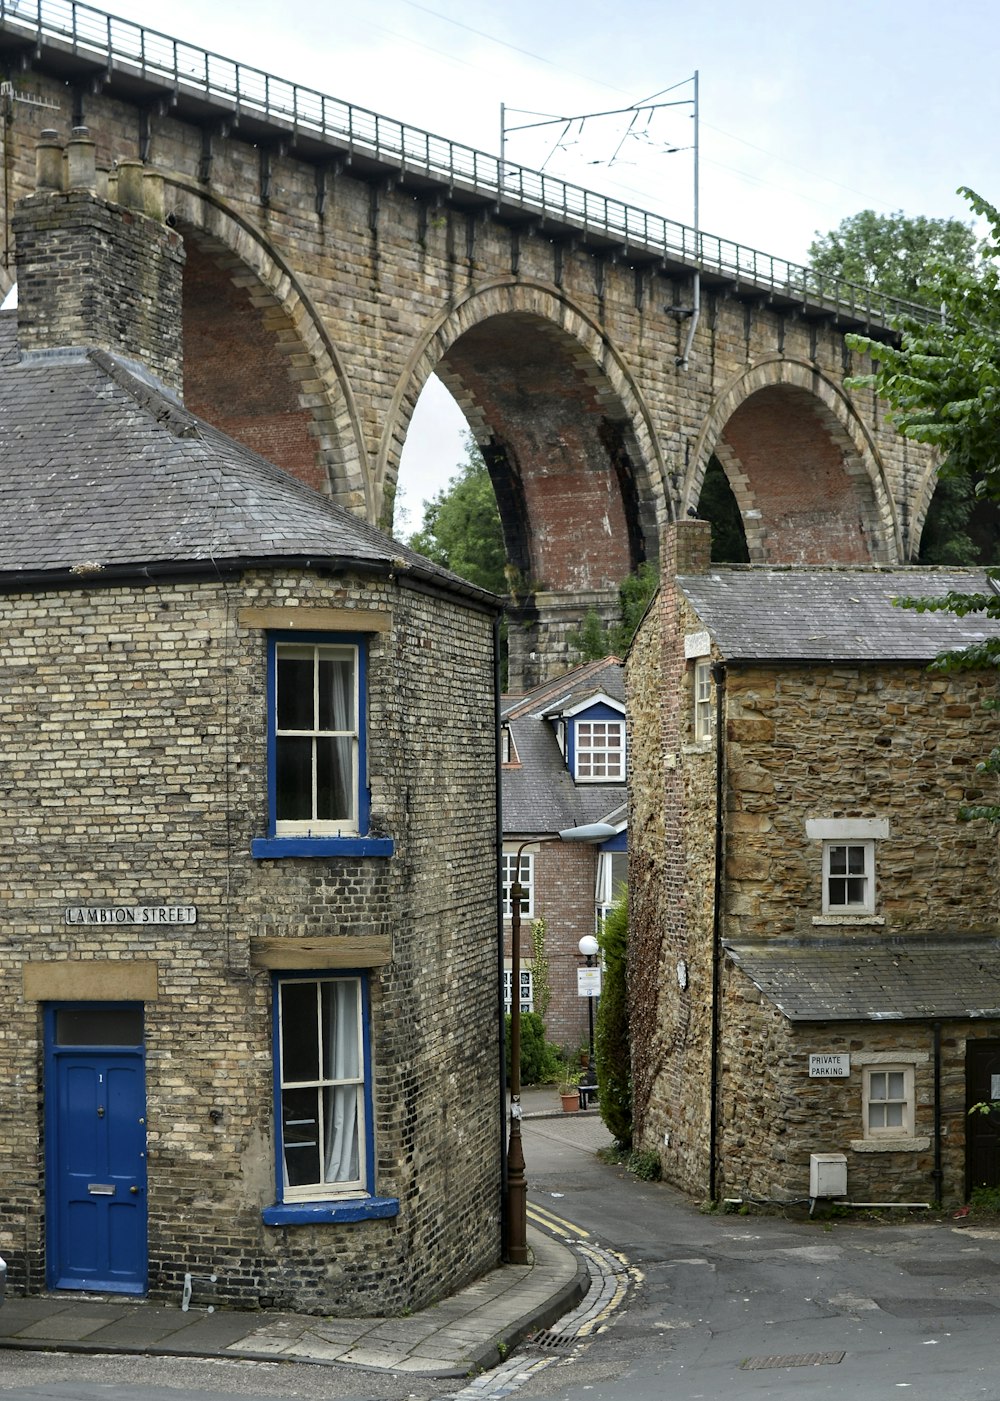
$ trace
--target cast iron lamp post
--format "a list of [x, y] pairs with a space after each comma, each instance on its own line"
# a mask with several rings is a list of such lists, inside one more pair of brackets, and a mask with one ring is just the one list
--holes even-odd
[[526, 847], [556, 840], [571, 842], [600, 843], [616, 835], [618, 830], [607, 823], [593, 823], [560, 831], [557, 838], [534, 838], [522, 842], [517, 849], [510, 892], [511, 912], [511, 1061], [509, 1130], [507, 1152], [507, 1260], [513, 1264], [528, 1264], [525, 1163], [521, 1136], [522, 1107], [521, 1102], [520, 1045], [521, 1016], [520, 1000], [520, 941], [521, 905], [527, 894], [520, 881], [522, 855]]

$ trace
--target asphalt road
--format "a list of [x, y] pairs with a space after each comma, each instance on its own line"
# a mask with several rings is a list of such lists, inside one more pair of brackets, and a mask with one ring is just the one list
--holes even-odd
[[1000, 1223], [884, 1213], [883, 1219], [785, 1220], [781, 1216], [706, 1213], [662, 1183], [643, 1183], [593, 1157], [590, 1127], [539, 1119], [524, 1130], [530, 1201], [587, 1229], [598, 1243], [624, 1253], [640, 1277], [624, 1308], [568, 1366], [553, 1367], [526, 1379], [518, 1395], [593, 1401], [742, 1401], [746, 1398], [882, 1398], [905, 1395], [915, 1401], [967, 1401], [1000, 1396]]

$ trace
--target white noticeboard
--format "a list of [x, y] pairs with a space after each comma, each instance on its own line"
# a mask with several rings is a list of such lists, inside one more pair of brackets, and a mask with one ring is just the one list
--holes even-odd
[[850, 1056], [847, 1052], [838, 1054], [809, 1054], [809, 1077], [814, 1078], [847, 1078], [850, 1074]]
[[577, 988], [578, 996], [596, 998], [600, 996], [601, 990], [601, 969], [597, 967], [577, 968]]

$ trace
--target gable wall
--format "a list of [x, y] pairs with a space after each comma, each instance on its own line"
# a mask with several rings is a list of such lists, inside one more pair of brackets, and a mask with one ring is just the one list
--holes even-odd
[[[709, 1183], [708, 1141], [713, 964], [712, 931], [714, 870], [715, 746], [694, 743], [692, 719], [692, 663], [684, 658], [683, 637], [701, 627], [686, 601], [673, 587], [675, 548], [687, 549], [684, 536], [665, 536], [665, 568], [660, 591], [634, 639], [626, 661], [629, 728], [629, 995], [632, 1047], [634, 1139], [636, 1146], [660, 1152], [666, 1178], [696, 1195], [707, 1194]], [[691, 522], [684, 535], [702, 535], [706, 551], [708, 522]]]
[[726, 823], [726, 937], [734, 941], [790, 935], [813, 938], [821, 904], [821, 843], [806, 837], [807, 818], [888, 818], [890, 837], [876, 842], [877, 908], [886, 934], [996, 932], [999, 920], [993, 902], [983, 900], [983, 891], [997, 888], [997, 842], [986, 825], [958, 821], [959, 804], [995, 800], [996, 780], [976, 773], [976, 764], [988, 755], [999, 737], [997, 715], [982, 706], [996, 691], [993, 677], [983, 673], [938, 674], [919, 666], [835, 666], [729, 669], [727, 678], [726, 749], [728, 784]]

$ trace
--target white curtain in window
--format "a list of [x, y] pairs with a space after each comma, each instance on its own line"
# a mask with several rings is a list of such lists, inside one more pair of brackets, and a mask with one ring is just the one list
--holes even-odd
[[[333, 728], [338, 731], [351, 731], [353, 727], [353, 700], [354, 676], [353, 665], [345, 660], [340, 660], [331, 665], [331, 695]], [[337, 816], [350, 814], [352, 810], [351, 791], [353, 784], [352, 737], [349, 733], [334, 739], [333, 810]]]
[[354, 1080], [349, 1084], [329, 1085], [324, 1090], [324, 1179], [328, 1182], [357, 1181], [360, 1175], [359, 1117], [358, 1111], [359, 1045], [359, 985], [354, 979], [324, 983], [325, 1020], [324, 1047], [327, 1064], [324, 1068], [324, 1078], [332, 1080]]

